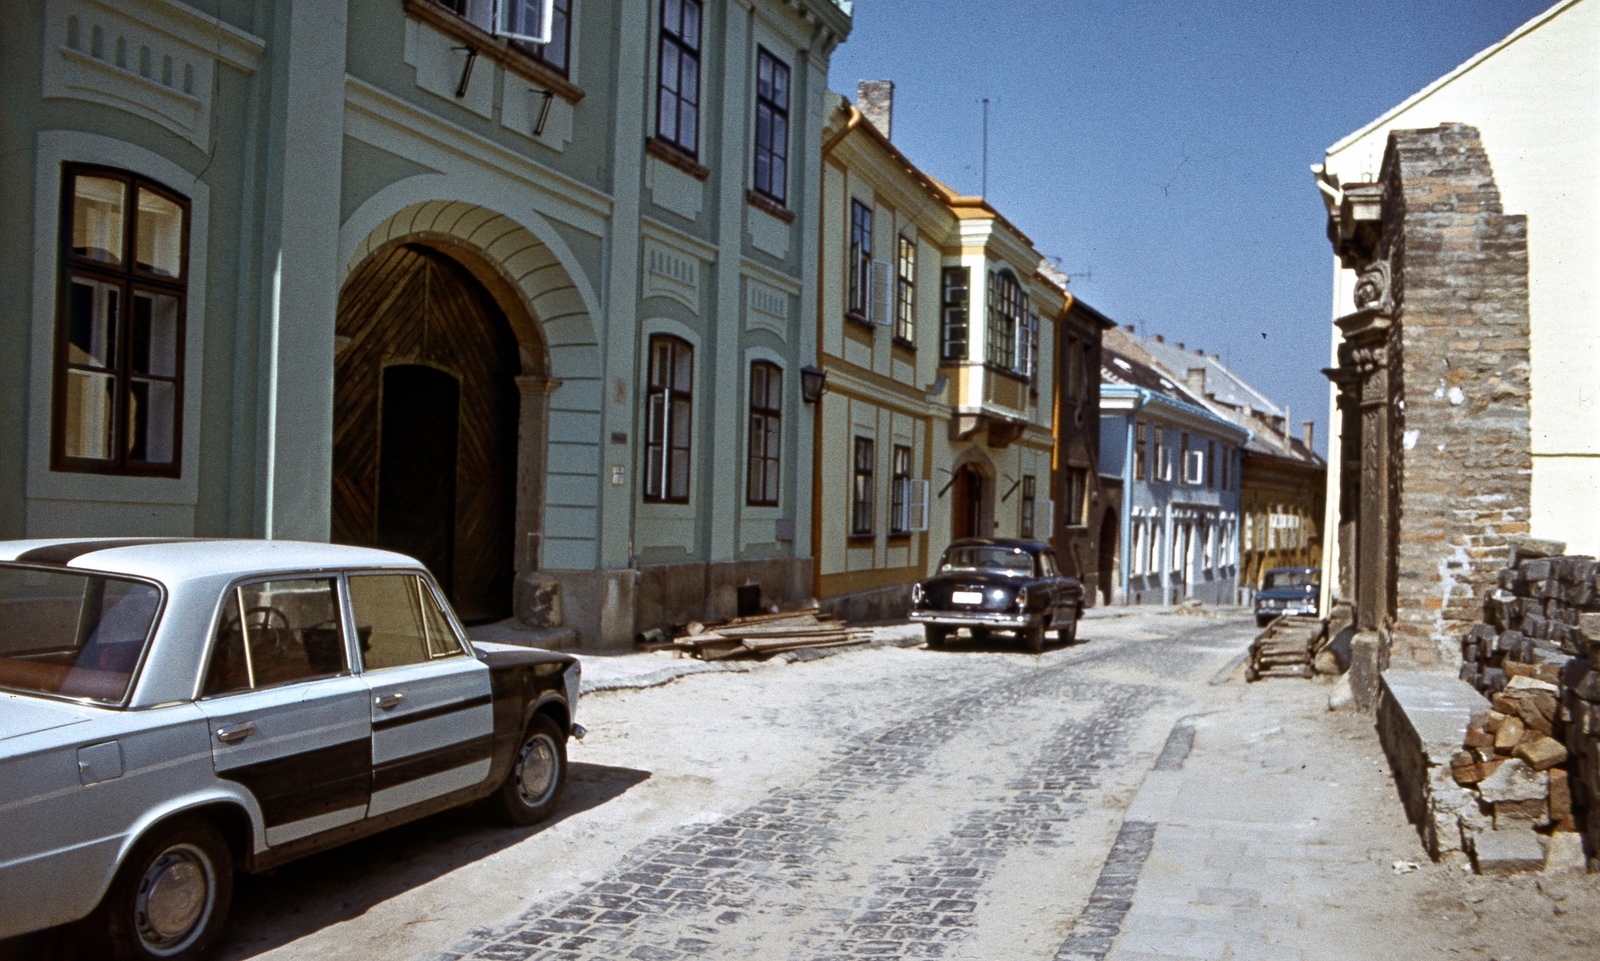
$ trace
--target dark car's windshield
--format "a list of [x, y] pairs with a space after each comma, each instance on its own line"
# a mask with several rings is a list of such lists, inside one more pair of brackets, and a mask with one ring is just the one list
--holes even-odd
[[149, 636], [160, 604], [160, 591], [151, 584], [98, 574], [0, 565], [0, 688], [111, 703], [122, 702]]
[[1266, 577], [1265, 589], [1274, 589], [1312, 587], [1318, 587], [1320, 570], [1302, 570], [1289, 570], [1269, 571]]
[[1018, 548], [991, 546], [951, 547], [946, 553], [939, 569], [941, 573], [963, 571], [986, 571], [1017, 576], [1031, 576], [1033, 572], [1033, 560], [1030, 554]]

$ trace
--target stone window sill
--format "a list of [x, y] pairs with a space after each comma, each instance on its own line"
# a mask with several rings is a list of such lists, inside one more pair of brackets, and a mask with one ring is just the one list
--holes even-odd
[[646, 152], [679, 169], [702, 182], [709, 178], [710, 170], [675, 144], [656, 136], [646, 139]]
[[747, 194], [747, 202], [752, 206], [787, 223], [792, 223], [796, 217], [795, 213], [773, 198], [754, 190], [749, 190]]

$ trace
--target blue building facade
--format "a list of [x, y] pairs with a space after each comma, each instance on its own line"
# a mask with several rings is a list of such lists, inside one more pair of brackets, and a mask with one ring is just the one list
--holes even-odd
[[1213, 605], [1236, 603], [1238, 586], [1241, 448], [1250, 440], [1251, 432], [1209, 409], [1207, 403], [1156, 367], [1132, 340], [1108, 331], [1102, 351], [1100, 413], [1102, 471], [1122, 477], [1117, 585], [1112, 602], [1124, 604], [1176, 604], [1190, 599]]

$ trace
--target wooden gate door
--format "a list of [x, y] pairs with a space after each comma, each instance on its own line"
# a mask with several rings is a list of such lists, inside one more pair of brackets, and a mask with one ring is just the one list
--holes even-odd
[[332, 517], [334, 542], [367, 545], [391, 544], [427, 562], [464, 621], [504, 618], [511, 613], [518, 403], [515, 378], [520, 372], [518, 345], [503, 312], [479, 282], [456, 261], [428, 247], [407, 244], [380, 251], [355, 270], [341, 292], [337, 328], [341, 344], [335, 363], [334, 467]]
[[959, 469], [953, 489], [952, 506], [952, 539], [977, 537], [982, 535], [983, 474], [968, 464]]

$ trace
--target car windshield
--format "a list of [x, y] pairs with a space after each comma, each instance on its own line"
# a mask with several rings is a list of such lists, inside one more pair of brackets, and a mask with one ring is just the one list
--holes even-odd
[[107, 703], [120, 703], [125, 697], [156, 617], [162, 594], [155, 586], [134, 580], [91, 573], [0, 565], [0, 688]]
[[1268, 572], [1265, 586], [1269, 589], [1312, 587], [1318, 587], [1319, 570], [1284, 570]]
[[1016, 576], [1028, 576], [1032, 574], [1033, 564], [1031, 555], [1021, 549], [991, 546], [952, 547], [946, 553], [940, 567], [940, 572], [973, 571], [986, 571]]

